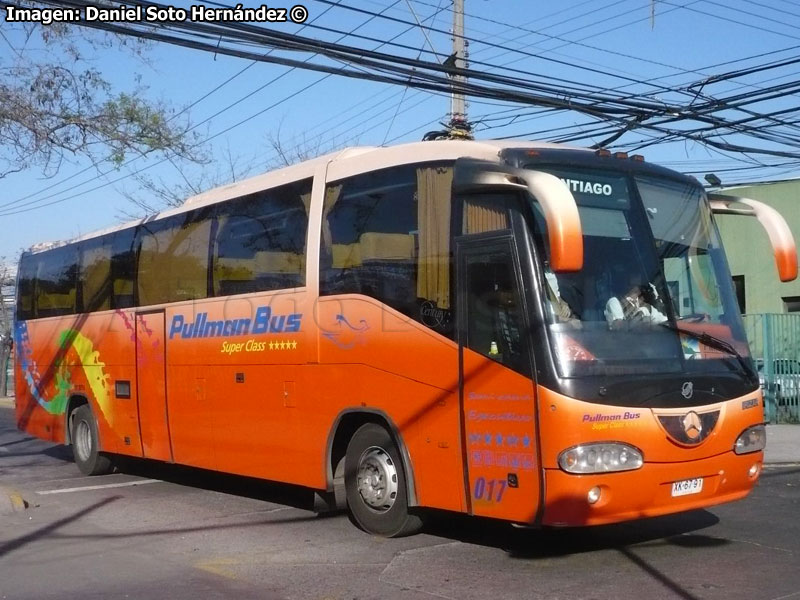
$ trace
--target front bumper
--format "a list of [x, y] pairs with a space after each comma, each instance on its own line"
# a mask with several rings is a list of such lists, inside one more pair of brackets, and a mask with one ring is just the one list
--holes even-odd
[[[714, 457], [678, 463], [646, 463], [636, 471], [582, 475], [569, 474], [559, 469], [545, 469], [545, 508], [542, 524], [548, 526], [576, 526], [597, 525], [662, 515], [701, 508], [732, 501], [745, 497], [755, 485], [763, 467], [763, 452], [740, 455], [729, 452]], [[672, 482], [703, 477], [703, 488], [699, 493], [672, 497]], [[600, 488], [600, 498], [593, 504], [588, 501], [589, 490]], [[753, 465], [757, 465], [755, 475], [749, 474]]]

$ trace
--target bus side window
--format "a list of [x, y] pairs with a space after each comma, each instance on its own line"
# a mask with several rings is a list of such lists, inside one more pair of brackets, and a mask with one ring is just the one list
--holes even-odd
[[530, 375], [530, 367], [523, 332], [523, 317], [521, 311], [520, 297], [513, 268], [513, 260], [509, 252], [497, 252], [487, 255], [468, 257], [466, 273], [467, 315], [468, 328], [467, 337], [467, 347], [525, 375]]
[[81, 312], [91, 312], [111, 309], [111, 244], [108, 236], [103, 236], [85, 241], [80, 244], [80, 270], [78, 287]]
[[77, 249], [73, 246], [66, 246], [44, 252], [40, 255], [35, 284], [35, 313], [38, 318], [75, 314], [77, 306], [77, 284], [78, 262]]
[[475, 234], [504, 230], [510, 228], [508, 206], [517, 196], [507, 194], [482, 194], [474, 196], [463, 196], [462, 231], [464, 235]]
[[21, 258], [18, 277], [18, 285], [17, 304], [15, 317], [19, 321], [23, 321], [35, 318], [34, 305], [34, 288], [35, 276], [38, 265], [38, 255], [24, 253]]
[[312, 179], [302, 181], [289, 184], [240, 198], [220, 205], [217, 210], [217, 231], [214, 243], [212, 271], [214, 295], [219, 296], [301, 287], [305, 285], [305, 258]]
[[139, 249], [137, 277], [138, 305], [142, 306], [193, 299], [207, 298], [208, 278], [208, 247], [210, 238], [211, 222], [209, 209], [200, 209], [141, 225], [141, 244]]
[[111, 298], [112, 308], [118, 309], [135, 307], [134, 284], [136, 268], [135, 228], [130, 228], [111, 233], [111, 271], [110, 276]]
[[453, 338], [452, 294], [450, 279], [452, 257], [451, 214], [452, 166], [440, 164], [424, 164], [403, 166], [367, 173], [327, 184], [323, 214], [320, 266], [320, 295], [330, 295], [355, 293], [372, 297], [447, 337]]

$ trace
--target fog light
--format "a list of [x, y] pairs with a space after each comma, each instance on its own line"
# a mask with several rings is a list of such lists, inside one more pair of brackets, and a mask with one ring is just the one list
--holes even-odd
[[766, 430], [764, 425], [756, 425], [745, 430], [737, 439], [734, 448], [735, 454], [743, 454], [755, 452], [763, 450], [766, 444]]
[[587, 497], [589, 504], [594, 504], [599, 501], [601, 494], [601, 488], [596, 486], [589, 490]]
[[749, 478], [753, 478], [757, 477], [760, 471], [760, 467], [759, 463], [754, 463], [750, 468], [748, 472]]

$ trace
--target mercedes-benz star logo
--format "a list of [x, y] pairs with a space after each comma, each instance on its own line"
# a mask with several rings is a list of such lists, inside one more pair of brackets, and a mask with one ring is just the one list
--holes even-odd
[[699, 438], [702, 432], [702, 423], [699, 415], [693, 411], [691, 411], [684, 416], [682, 420], [684, 431], [690, 440], [695, 440]]
[[681, 390], [681, 393], [684, 398], [689, 399], [693, 396], [693, 383], [690, 381], [688, 381], [683, 383]]

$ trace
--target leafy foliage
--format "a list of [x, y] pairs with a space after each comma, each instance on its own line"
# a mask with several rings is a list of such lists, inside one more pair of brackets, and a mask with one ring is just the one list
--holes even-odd
[[203, 156], [187, 118], [162, 102], [149, 99], [139, 76], [135, 77], [135, 90], [117, 91], [90, 58], [103, 52], [128, 51], [141, 58], [141, 64], [146, 64], [147, 45], [139, 40], [95, 33], [77, 26], [58, 24], [47, 26], [28, 24], [4, 23], [0, 36], [0, 44], [7, 47], [0, 55], [0, 177], [29, 168], [40, 168], [47, 176], [56, 173], [64, 160], [80, 156], [89, 157], [95, 164], [105, 162], [120, 166], [129, 156], [158, 152], [171, 157], [201, 160]]

